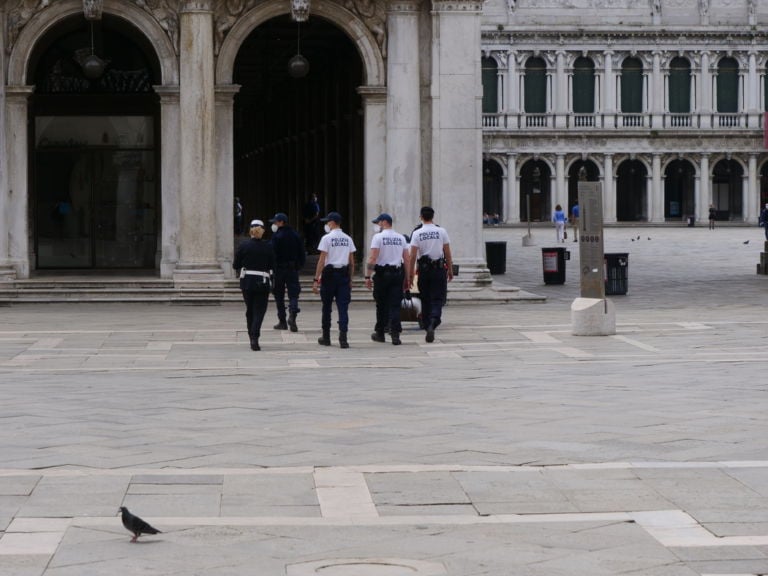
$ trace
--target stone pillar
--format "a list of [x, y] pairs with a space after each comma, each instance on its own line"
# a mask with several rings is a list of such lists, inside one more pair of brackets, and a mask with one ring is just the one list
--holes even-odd
[[520, 223], [520, 198], [516, 166], [517, 156], [513, 153], [507, 153], [507, 159], [504, 204], [505, 207], [504, 222], [509, 223]]
[[613, 154], [605, 154], [604, 159], [603, 196], [603, 201], [604, 223], [615, 223], [617, 220], [616, 208], [615, 181], [613, 171]]
[[651, 127], [658, 130], [663, 126], [663, 115], [666, 109], [664, 97], [665, 89], [665, 77], [662, 73], [661, 68], [661, 54], [658, 50], [653, 52], [651, 102], [650, 106], [651, 116]]
[[709, 160], [709, 154], [702, 154], [700, 160], [699, 183], [700, 196], [703, 202], [707, 205], [714, 203], [710, 187]]
[[[386, 166], [382, 159], [386, 149], [387, 135], [387, 89], [383, 86], [363, 86], [356, 89], [362, 98], [364, 113], [364, 205], [365, 225], [364, 238], [369, 239], [372, 234], [372, 225], [369, 221], [379, 213], [390, 209], [383, 203], [386, 199]], [[418, 217], [418, 210], [415, 214], [409, 213], [400, 214], [393, 213], [393, 226], [401, 233], [410, 234], [412, 228]], [[367, 254], [370, 244], [358, 248]], [[414, 195], [419, 198], [418, 191], [414, 191]]]
[[174, 270], [179, 260], [180, 209], [179, 200], [180, 172], [180, 143], [179, 86], [155, 86], [154, 90], [160, 96], [161, 152], [160, 182], [162, 195], [160, 212], [161, 216], [158, 247], [159, 255], [156, 259], [161, 278], [172, 278]]
[[28, 101], [34, 90], [34, 86], [7, 86], [5, 90], [5, 117], [4, 132], [6, 165], [5, 186], [0, 192], [0, 220], [4, 231], [0, 236], [0, 277], [8, 279], [29, 277], [31, 266], [30, 262], [34, 260], [34, 255], [30, 253], [29, 235], [30, 229], [28, 206], [29, 191], [28, 186]]
[[217, 258], [215, 183], [216, 171], [214, 81], [213, 0], [184, 0], [181, 5], [180, 15], [180, 206], [179, 261], [174, 272], [175, 282], [206, 282], [224, 279]]
[[[481, 117], [482, 92], [480, 58], [480, 26], [483, 0], [432, 0], [432, 127], [432, 204], [436, 211], [436, 220], [449, 231], [455, 263], [461, 266], [459, 282], [490, 283], [491, 279], [485, 263], [484, 249], [479, 210], [482, 205], [482, 140]], [[390, 46], [394, 43], [390, 37]]]
[[[388, 16], [388, 55], [387, 59], [388, 93], [386, 112], [386, 194], [379, 199], [382, 203], [381, 209], [385, 210], [401, 223], [410, 225], [418, 220], [421, 198], [421, 146], [419, 50], [419, 2], [412, 0], [401, 0], [390, 5]], [[376, 214], [366, 214], [366, 221]], [[370, 138], [366, 129], [366, 139]]]
[[701, 65], [699, 73], [699, 88], [692, 87], [691, 94], [698, 94], [699, 101], [693, 106], [692, 111], [701, 115], [701, 128], [710, 128], [712, 125], [712, 113], [717, 109], [713, 100], [713, 92], [712, 77], [710, 69], [710, 63], [709, 52], [703, 51], [700, 58]]
[[[565, 206], [564, 210], [567, 212], [568, 182], [565, 166], [565, 154], [556, 154], [555, 171], [555, 179], [554, 194], [550, 194], [552, 213], [556, 204], [561, 204], [561, 206]], [[553, 186], [549, 186], [550, 190], [552, 190]], [[551, 214], [547, 216], [551, 218]]]
[[[613, 69], [614, 57], [615, 53], [611, 50], [606, 50], [604, 53], [604, 95], [603, 110], [608, 114], [613, 114], [617, 111], [616, 92], [616, 84], [615, 75]], [[595, 109], [599, 111], [600, 108]]]
[[507, 90], [505, 108], [510, 114], [517, 114], [521, 111], [520, 102], [520, 94], [519, 90], [520, 76], [517, 66], [516, 57], [516, 52], [511, 51], [507, 53]]
[[651, 190], [649, 196], [649, 203], [648, 212], [649, 222], [662, 222], [664, 218], [663, 206], [664, 208], [662, 178], [661, 169], [661, 154], [656, 153], [652, 155], [652, 167]]
[[760, 198], [758, 182], [757, 158], [757, 154], [750, 154], [748, 160], [748, 173], [743, 186], [743, 201], [742, 199], [744, 221], [749, 223], [756, 222], [759, 215], [759, 208]]
[[217, 259], [225, 277], [231, 277], [235, 274], [232, 265], [234, 254], [234, 232], [233, 217], [234, 195], [234, 176], [233, 101], [240, 88], [237, 84], [215, 86], [215, 104], [216, 176], [215, 180], [216, 184], [216, 231]]
[[748, 56], [748, 63], [747, 84], [746, 88], [747, 94], [747, 99], [746, 103], [748, 116], [747, 122], [747, 126], [751, 128], [762, 128], [762, 115], [760, 110], [759, 99], [760, 92], [759, 79], [757, 68], [757, 57], [756, 53], [753, 49]]
[[565, 69], [565, 57], [566, 55], [564, 51], [558, 51], [556, 55], [555, 100], [555, 115], [556, 113], [555, 124], [555, 128], [564, 128], [567, 126], [568, 112], [568, 79]]

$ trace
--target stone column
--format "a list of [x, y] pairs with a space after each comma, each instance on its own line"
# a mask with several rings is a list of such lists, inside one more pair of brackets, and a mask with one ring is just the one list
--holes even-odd
[[759, 79], [757, 68], [756, 52], [752, 50], [748, 54], [747, 93], [747, 98], [746, 102], [748, 117], [747, 122], [747, 126], [751, 128], [762, 128], [762, 115], [760, 110], [759, 99], [760, 92]]
[[567, 124], [568, 114], [568, 78], [565, 71], [565, 57], [566, 55], [564, 51], [558, 51], [556, 55], [555, 99], [555, 115], [556, 113], [555, 124], [555, 128], [565, 128]]
[[700, 160], [699, 183], [700, 197], [703, 203], [708, 207], [713, 201], [710, 186], [709, 161], [709, 154], [702, 154]]
[[[701, 128], [710, 128], [712, 125], [712, 114], [716, 109], [715, 104], [712, 99], [712, 76], [710, 70], [710, 56], [708, 51], [702, 51], [700, 59], [701, 65], [699, 79], [699, 102], [697, 102], [697, 106], [693, 107], [693, 113], [697, 112], [701, 114]], [[692, 94], [697, 93], [693, 89]]]
[[[386, 198], [386, 166], [382, 158], [386, 156], [387, 128], [387, 89], [383, 86], [362, 86], [357, 89], [362, 98], [364, 111], [364, 205], [365, 225], [364, 238], [369, 239], [372, 234], [371, 218], [379, 213], [390, 209], [384, 205]], [[394, 220], [393, 225], [400, 233], [410, 233], [413, 225], [418, 220], [418, 208], [414, 213], [392, 214]], [[359, 248], [367, 255], [369, 244]], [[413, 192], [416, 198], [420, 197], [418, 190]]]
[[5, 119], [4, 130], [6, 166], [5, 187], [0, 192], [0, 221], [3, 225], [4, 232], [0, 235], [0, 277], [8, 279], [29, 277], [34, 254], [31, 254], [29, 241], [30, 227], [28, 204], [29, 191], [28, 186], [28, 101], [34, 90], [34, 86], [7, 86], [5, 90]]
[[[603, 109], [606, 114], [613, 114], [617, 111], [616, 94], [616, 83], [613, 68], [614, 57], [615, 53], [611, 50], [604, 51], [604, 96]], [[595, 109], [599, 111], [600, 108]]]
[[[550, 196], [551, 207], [553, 212], [556, 204], [560, 204], [567, 207], [568, 185], [567, 175], [565, 167], [565, 154], [557, 154], [556, 157], [554, 178], [555, 182], [554, 191], [552, 186], [549, 187], [552, 192]], [[551, 217], [551, 214], [546, 216]]]
[[652, 85], [650, 110], [651, 114], [651, 127], [658, 130], [663, 126], [663, 115], [666, 109], [664, 97], [665, 89], [665, 77], [662, 73], [661, 68], [661, 53], [658, 51], [653, 51], [653, 60], [651, 81]]
[[759, 214], [759, 206], [760, 198], [758, 181], [757, 158], [757, 154], [750, 154], [748, 160], [748, 172], [746, 180], [743, 187], [743, 197], [742, 204], [744, 208], [743, 212], [744, 221], [749, 223], [756, 222]]
[[155, 86], [154, 90], [160, 96], [161, 152], [160, 183], [162, 195], [160, 212], [161, 216], [158, 246], [159, 255], [155, 259], [162, 278], [172, 278], [174, 270], [179, 260], [180, 209], [179, 200], [180, 174], [180, 143], [179, 86]]
[[520, 76], [517, 68], [516, 53], [511, 51], [507, 53], [507, 65], [508, 69], [507, 76], [507, 82], [506, 109], [511, 114], [518, 114], [520, 111], [520, 96], [519, 92]]
[[603, 201], [604, 223], [614, 223], [617, 221], [616, 208], [615, 181], [613, 171], [613, 154], [605, 154], [604, 159], [603, 196]]
[[505, 184], [504, 207], [504, 223], [520, 223], [520, 198], [516, 167], [517, 155], [513, 153], [507, 153], [506, 179]]
[[[419, 25], [420, 3], [414, 0], [399, 0], [389, 6], [388, 19], [388, 46], [387, 69], [388, 96], [386, 110], [386, 194], [380, 198], [382, 202], [381, 209], [391, 213], [396, 220], [409, 226], [418, 220], [421, 198], [421, 114], [419, 60]], [[366, 220], [375, 214], [366, 214]], [[366, 129], [366, 139], [370, 138]]]
[[432, 202], [436, 212], [436, 220], [449, 231], [455, 263], [461, 266], [459, 282], [490, 283], [491, 279], [485, 263], [480, 213], [482, 202], [482, 146], [481, 107], [482, 101], [480, 55], [480, 23], [483, 4], [482, 0], [432, 0], [432, 77], [431, 81], [432, 109]]
[[175, 282], [206, 282], [224, 279], [217, 258], [215, 183], [216, 169], [214, 85], [213, 0], [184, 0], [181, 5], [180, 15], [180, 206], [179, 261], [174, 272]]
[[652, 166], [651, 189], [649, 196], [649, 203], [648, 212], [649, 222], [661, 222], [664, 220], [663, 211], [664, 202], [663, 201], [663, 192], [661, 168], [661, 154], [656, 153], [652, 155]]
[[216, 143], [215, 148], [217, 152], [216, 161], [216, 206], [215, 210], [216, 218], [216, 231], [217, 259], [225, 277], [231, 277], [235, 274], [232, 265], [234, 255], [233, 226], [234, 178], [233, 99], [240, 89], [239, 85], [232, 84], [215, 86], [215, 135]]

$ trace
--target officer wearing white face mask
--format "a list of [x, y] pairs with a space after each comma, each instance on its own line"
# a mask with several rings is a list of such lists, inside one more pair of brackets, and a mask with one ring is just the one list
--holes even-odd
[[404, 236], [392, 229], [392, 217], [384, 212], [372, 221], [375, 225], [366, 271], [365, 282], [368, 289], [373, 288], [373, 294], [376, 305], [376, 319], [375, 330], [370, 337], [376, 342], [385, 342], [385, 332], [388, 327], [393, 345], [401, 345], [400, 334], [402, 330], [400, 311], [403, 291], [409, 287], [410, 281], [409, 258], [408, 245]]
[[342, 231], [341, 226], [342, 216], [337, 212], [329, 212], [326, 218], [322, 219], [326, 223], [325, 227], [326, 233], [321, 239], [318, 246], [320, 254], [313, 283], [313, 292], [320, 293], [322, 304], [322, 335], [318, 340], [319, 345], [330, 346], [331, 310], [335, 299], [338, 312], [339, 342], [341, 348], [349, 348], [347, 335], [348, 329], [348, 309], [351, 298], [351, 280], [354, 274], [354, 253], [356, 249], [352, 238]]
[[[279, 330], [285, 330], [290, 328], [291, 332], [297, 332], [296, 316], [300, 312], [299, 303], [299, 296], [301, 289], [299, 281], [299, 273], [305, 262], [305, 254], [302, 241], [298, 234], [288, 223], [288, 216], [284, 213], [278, 211], [270, 221], [273, 234], [271, 243], [275, 253], [276, 263], [273, 293], [279, 322], [273, 328]], [[285, 298], [286, 290], [288, 295], [288, 316], [286, 319], [286, 311]]]

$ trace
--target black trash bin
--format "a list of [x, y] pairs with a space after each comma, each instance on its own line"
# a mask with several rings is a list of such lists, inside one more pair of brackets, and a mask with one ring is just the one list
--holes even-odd
[[604, 253], [604, 268], [605, 290], [605, 295], [625, 295], [628, 291], [628, 253]]
[[486, 259], [490, 274], [494, 275], [505, 274], [506, 270], [506, 241], [490, 241], [485, 243], [486, 247]]
[[570, 255], [564, 247], [542, 248], [543, 277], [545, 284], [564, 284], [565, 280], [565, 261]]

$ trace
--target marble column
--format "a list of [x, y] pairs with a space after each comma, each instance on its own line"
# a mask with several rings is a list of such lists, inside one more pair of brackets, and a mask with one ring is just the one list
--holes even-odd
[[[387, 91], [385, 86], [362, 86], [357, 89], [362, 98], [364, 115], [364, 203], [365, 225], [364, 238], [369, 239], [372, 234], [372, 225], [368, 216], [374, 215], [390, 209], [385, 205], [386, 196], [386, 166], [382, 159], [386, 153], [387, 131]], [[410, 234], [414, 224], [418, 218], [418, 211], [414, 214], [392, 214], [394, 220], [393, 225], [399, 232]], [[367, 255], [369, 244], [358, 248]]]
[[240, 89], [240, 85], [232, 84], [226, 85], [217, 85], [215, 89], [215, 148], [217, 152], [216, 161], [216, 232], [217, 260], [225, 277], [233, 277], [234, 273], [232, 263], [234, 255], [233, 228], [234, 180], [234, 142], [233, 133], [234, 129], [233, 108], [234, 97]]
[[613, 165], [613, 154], [605, 154], [603, 162], [604, 163], [603, 190], [603, 203], [604, 223], [615, 223], [617, 220], [616, 205], [615, 184]]
[[159, 268], [161, 278], [172, 278], [174, 270], [179, 260], [180, 203], [179, 198], [180, 172], [180, 140], [178, 136], [180, 131], [179, 86], [155, 86], [154, 90], [160, 96], [161, 164], [160, 181], [162, 194], [161, 201], [161, 215], [158, 248], [159, 254], [156, 258], [156, 264]]
[[746, 103], [748, 116], [746, 126], [752, 128], [762, 128], [762, 116], [759, 103], [760, 88], [759, 83], [759, 75], [757, 69], [757, 55], [755, 51], [750, 51], [748, 57], [748, 67], [746, 93], [747, 99]]
[[651, 189], [649, 196], [649, 203], [648, 212], [649, 222], [664, 222], [664, 206], [663, 197], [664, 193], [662, 184], [661, 161], [661, 154], [652, 154], [652, 166]]
[[28, 204], [29, 189], [28, 184], [28, 107], [29, 99], [34, 90], [34, 86], [7, 86], [5, 90], [5, 118], [4, 131], [6, 164], [5, 187], [0, 192], [0, 205], [3, 228], [7, 233], [0, 234], [0, 275], [7, 279], [18, 278], [23, 279], [29, 277], [34, 254], [30, 254]]
[[666, 109], [664, 96], [665, 90], [665, 77], [662, 73], [661, 68], [661, 53], [658, 51], [653, 51], [653, 57], [651, 83], [651, 101], [650, 105], [651, 119], [651, 127], [657, 130], [663, 126], [663, 115]]
[[710, 185], [709, 154], [702, 154], [700, 161], [699, 180], [700, 197], [702, 201], [707, 207], [714, 202], [713, 201]]
[[513, 153], [507, 153], [504, 205], [504, 223], [520, 223], [520, 198], [517, 174], [517, 155]]
[[[409, 233], [413, 223], [417, 222], [421, 203], [421, 178], [422, 172], [421, 149], [421, 113], [419, 60], [419, 27], [420, 3], [414, 0], [400, 0], [390, 5], [388, 13], [388, 54], [387, 58], [388, 92], [386, 111], [386, 194], [379, 199], [381, 204], [380, 208], [392, 214], [395, 221], [394, 225]], [[376, 207], [372, 202], [366, 221], [375, 215]]]
[[[715, 103], [712, 99], [712, 77], [710, 69], [710, 56], [708, 51], [702, 51], [700, 59], [701, 65], [699, 76], [699, 91], [698, 89], [699, 100], [693, 108], [693, 113], [697, 112], [701, 114], [701, 128], [710, 128], [712, 125], [712, 114], [716, 108]], [[696, 93], [695, 89], [692, 89], [692, 95]]]
[[174, 280], [178, 282], [208, 282], [224, 279], [217, 258], [216, 213], [216, 170], [214, 82], [213, 0], [183, 0], [180, 11], [180, 209], [179, 261], [174, 272]]
[[566, 55], [564, 51], [558, 51], [556, 55], [555, 95], [555, 128], [564, 128], [567, 126], [568, 114], [568, 78], [565, 71], [565, 59]]
[[758, 183], [757, 154], [750, 154], [748, 158], [748, 171], [746, 180], [744, 183], [742, 204], [744, 221], [749, 223], [756, 222], [759, 215], [759, 209], [760, 197]]
[[555, 184], [553, 191], [551, 185], [550, 187], [553, 193], [550, 195], [551, 207], [553, 213], [555, 205], [559, 204], [566, 207], [565, 209], [567, 212], [568, 184], [568, 180], [565, 165], [565, 154], [557, 154], [556, 156], [554, 182]]
[[[616, 77], [614, 73], [613, 66], [615, 54], [612, 50], [606, 50], [604, 53], [604, 95], [603, 110], [608, 114], [614, 114], [617, 109], [616, 84]], [[600, 111], [600, 108], [595, 109]]]
[[490, 283], [491, 279], [485, 261], [481, 218], [478, 212], [482, 204], [482, 140], [481, 117], [482, 92], [480, 58], [480, 26], [483, 0], [432, 0], [432, 76], [431, 80], [432, 110], [431, 114], [432, 158], [432, 204], [436, 211], [436, 220], [448, 230], [455, 263], [462, 267], [458, 282]]
[[505, 108], [510, 114], [518, 114], [520, 111], [520, 95], [519, 91], [520, 75], [517, 68], [516, 53], [511, 51], [507, 53], [507, 64], [508, 68], [507, 77], [507, 90]]

